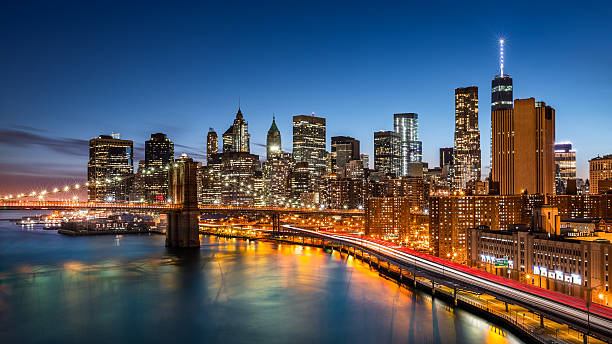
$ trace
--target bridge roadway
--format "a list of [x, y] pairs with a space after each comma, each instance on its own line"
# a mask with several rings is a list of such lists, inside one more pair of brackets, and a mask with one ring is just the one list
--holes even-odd
[[564, 323], [575, 329], [593, 336], [607, 342], [612, 342], [612, 309], [598, 304], [587, 304], [586, 301], [491, 274], [475, 269], [405, 248], [401, 248], [390, 243], [367, 237], [352, 235], [318, 232], [302, 229], [288, 225], [283, 225], [285, 231], [304, 236], [314, 237], [334, 244], [352, 248], [367, 253], [410, 272], [415, 276], [428, 278], [433, 282], [445, 285], [453, 289], [459, 288], [473, 292], [489, 294], [503, 301], [521, 306], [533, 312], [560, 323]]
[[[112, 210], [137, 210], [167, 212], [174, 212], [182, 209], [183, 205], [170, 203], [166, 204], [126, 203], [77, 202], [75, 201], [0, 201], [0, 210], [64, 210], [87, 209]], [[364, 210], [327, 209], [305, 208], [268, 207], [224, 206], [211, 206], [207, 205], [198, 207], [201, 213], [240, 214], [282, 214], [342, 216], [364, 216]]]

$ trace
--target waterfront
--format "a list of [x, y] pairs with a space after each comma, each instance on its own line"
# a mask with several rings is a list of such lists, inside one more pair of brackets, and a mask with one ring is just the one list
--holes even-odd
[[378, 276], [377, 272], [351, 257], [308, 247], [203, 236], [201, 249], [189, 254], [169, 251], [164, 246], [164, 237], [159, 235], [80, 237], [63, 237], [54, 231], [24, 230], [12, 223], [0, 222], [0, 336], [11, 343], [58, 342], [167, 342], [190, 341], [223, 342], [339, 342], [520, 343], [516, 337], [465, 311], [452, 309], [445, 303], [420, 292], [412, 292]]

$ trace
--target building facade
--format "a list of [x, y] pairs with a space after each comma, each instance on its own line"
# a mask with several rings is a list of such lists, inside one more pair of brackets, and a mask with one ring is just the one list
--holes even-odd
[[128, 200], [129, 194], [129, 185], [125, 183], [133, 175], [133, 141], [129, 140], [123, 140], [107, 135], [102, 135], [89, 141], [88, 184], [88, 200], [96, 202], [116, 202]]
[[589, 193], [594, 194], [603, 193], [600, 189], [600, 182], [603, 181], [612, 179], [612, 154], [610, 155], [606, 155], [602, 157], [598, 157], [594, 158], [589, 161]]
[[555, 177], [554, 156], [555, 124], [555, 110], [541, 102], [536, 102], [534, 98], [515, 100], [514, 109], [492, 110], [492, 153], [493, 157], [492, 174], [493, 181], [499, 183], [500, 194], [505, 195], [524, 193], [553, 194]]
[[145, 180], [145, 199], [150, 202], [166, 202], [168, 197], [168, 170], [169, 166], [174, 160], [174, 143], [167, 138], [166, 134], [160, 133], [151, 134], [151, 139], [145, 142], [145, 171], [147, 172]]
[[379, 131], [374, 133], [374, 169], [376, 170], [395, 177], [399, 176], [400, 170], [400, 162], [401, 158], [400, 153], [400, 137], [395, 131]]
[[409, 164], [412, 162], [422, 162], [422, 142], [418, 140], [418, 114], [414, 113], [399, 113], [394, 115], [394, 130], [399, 136], [399, 143], [400, 167], [399, 176], [408, 176], [410, 172], [410, 168]]
[[312, 175], [311, 182], [313, 183], [321, 178], [325, 174], [326, 168], [326, 122], [325, 118], [305, 115], [297, 115], [293, 117], [293, 157], [296, 163], [306, 163], [308, 169]]
[[331, 138], [331, 158], [332, 172], [337, 173], [346, 166], [347, 163], [352, 160], [360, 160], [360, 142], [354, 138], [346, 136], [335, 136]]
[[454, 175], [453, 176], [453, 188], [457, 190], [463, 190], [468, 182], [479, 181], [481, 177], [481, 164], [480, 133], [478, 123], [478, 88], [474, 86], [470, 87], [460, 88], [455, 88], [455, 128], [454, 139], [453, 160]]
[[555, 188], [556, 194], [562, 194], [566, 193], [568, 180], [576, 180], [576, 151], [572, 149], [572, 142], [564, 142], [562, 143], [555, 143], [554, 149], [555, 169]]
[[226, 153], [233, 152], [237, 152], [250, 153], [250, 135], [248, 132], [248, 124], [245, 120], [240, 108], [239, 108], [233, 123], [226, 131], [222, 136], [223, 140], [223, 152]]
[[219, 145], [218, 136], [216, 132], [215, 132], [213, 128], [209, 128], [209, 131], [207, 135], [206, 142], [207, 142], [206, 146], [206, 150], [207, 162], [211, 160], [211, 159], [214, 155], [219, 153]]
[[275, 118], [273, 115], [273, 121], [268, 131], [267, 136], [266, 149], [267, 147], [267, 160], [270, 160], [274, 155], [282, 152], [281, 134], [275, 122]]

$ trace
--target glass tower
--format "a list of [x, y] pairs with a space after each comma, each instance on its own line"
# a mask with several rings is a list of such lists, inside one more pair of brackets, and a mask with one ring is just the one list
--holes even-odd
[[400, 157], [400, 176], [408, 176], [411, 162], [422, 162], [422, 142], [418, 140], [418, 114], [414, 113], [399, 113], [394, 115], [394, 131], [399, 135]]

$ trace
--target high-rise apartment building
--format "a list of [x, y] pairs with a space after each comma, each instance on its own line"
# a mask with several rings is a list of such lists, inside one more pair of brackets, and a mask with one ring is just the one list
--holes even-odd
[[394, 131], [399, 135], [400, 153], [400, 176], [408, 176], [410, 172], [410, 162], [422, 162], [422, 142], [418, 140], [418, 114], [414, 113], [399, 113], [394, 115]]
[[332, 170], [334, 173], [338, 173], [340, 169], [344, 168], [347, 163], [352, 160], [360, 160], [360, 142], [352, 137], [342, 136], [335, 136], [331, 138], [331, 158]]
[[589, 178], [590, 186], [589, 193], [594, 194], [603, 193], [602, 188], [599, 182], [612, 180], [612, 154], [594, 158], [589, 161]]
[[244, 119], [243, 115], [240, 108], [239, 108], [235, 119], [233, 123], [223, 135], [223, 152], [241, 152], [250, 153], [250, 135], [248, 132], [248, 123]]
[[273, 121], [268, 131], [267, 136], [267, 142], [266, 146], [267, 150], [267, 160], [270, 160], [273, 155], [277, 154], [282, 152], [281, 141], [281, 135], [279, 130], [275, 122], [275, 118], [273, 115]]
[[145, 169], [147, 174], [145, 176], [145, 197], [147, 201], [154, 202], [166, 202], [168, 194], [168, 165], [174, 161], [174, 143], [167, 138], [166, 134], [160, 133], [151, 134], [151, 139], [145, 142]]
[[395, 177], [399, 176], [400, 168], [400, 137], [395, 131], [379, 131], [374, 133], [374, 170], [389, 174]]
[[555, 143], [554, 149], [555, 165], [555, 186], [557, 194], [564, 194], [566, 190], [568, 180], [576, 180], [576, 151], [572, 149], [572, 142], [563, 142], [561, 143]]
[[542, 102], [536, 102], [534, 98], [515, 100], [513, 109], [492, 110], [492, 175], [493, 181], [499, 183], [500, 194], [504, 195], [524, 193], [553, 194], [555, 177], [554, 151], [555, 129], [555, 110], [551, 107]]
[[297, 115], [293, 117], [293, 157], [296, 163], [307, 163], [307, 168], [312, 175], [311, 181], [313, 183], [325, 174], [326, 166], [326, 122], [325, 118], [313, 116], [303, 115]]
[[215, 132], [213, 128], [209, 128], [209, 132], [208, 132], [206, 141], [207, 143], [206, 148], [207, 162], [209, 162], [214, 154], [218, 154], [219, 152], [219, 145], [217, 133]]
[[455, 88], [455, 130], [454, 139], [453, 162], [454, 173], [453, 188], [457, 190], [463, 190], [468, 182], [479, 181], [481, 177], [481, 164], [480, 133], [478, 123], [478, 89], [475, 85], [470, 87], [460, 88]]
[[129, 191], [125, 180], [133, 175], [133, 140], [123, 140], [107, 135], [101, 135], [89, 141], [88, 183], [88, 197], [89, 201], [98, 201], [109, 202], [124, 201], [128, 199]]

